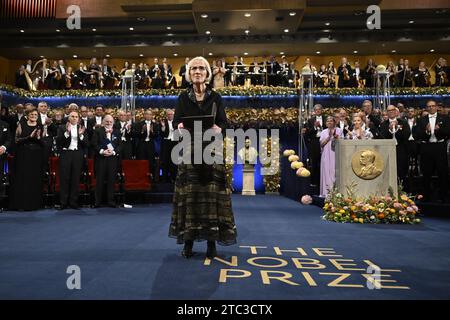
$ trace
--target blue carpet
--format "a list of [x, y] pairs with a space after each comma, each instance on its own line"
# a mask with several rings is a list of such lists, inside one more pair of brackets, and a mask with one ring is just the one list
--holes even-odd
[[[303, 206], [287, 198], [261, 195], [246, 197], [233, 195], [233, 204], [238, 232], [238, 245], [218, 248], [220, 258], [229, 262], [234, 255], [237, 259], [237, 266], [229, 266], [217, 260], [205, 266], [204, 251], [207, 243], [196, 243], [193, 250], [199, 253], [189, 261], [180, 257], [181, 246], [177, 246], [174, 240], [167, 237], [171, 208], [170, 204], [156, 204], [128, 209], [91, 209], [58, 211], [46, 210], [35, 212], [8, 212], [0, 214], [0, 299], [435, 299], [450, 299], [450, 219], [424, 218], [422, 224], [416, 226], [339, 224], [321, 220], [321, 210], [314, 206]], [[382, 282], [384, 286], [408, 287], [408, 289], [394, 288], [368, 289], [365, 276], [367, 265], [363, 260], [369, 260], [384, 269], [396, 269], [402, 272], [382, 271], [381, 279], [397, 282]], [[70, 264], [81, 268], [81, 290], [69, 290], [65, 284], [69, 275], [65, 271]], [[295, 258], [316, 259], [325, 269], [300, 269], [294, 263]], [[364, 270], [349, 271], [339, 270], [329, 259], [352, 259], [348, 261], [339, 260], [335, 263], [354, 263], [343, 268], [359, 268]], [[312, 248], [332, 248], [338, 257], [321, 256]], [[275, 253], [274, 247], [285, 249], [302, 248], [300, 252], [282, 252], [282, 256]], [[231, 268], [227, 275], [247, 276], [239, 278], [226, 277], [225, 282], [219, 282], [220, 274]], [[257, 249], [257, 254], [251, 254], [250, 249], [240, 246], [260, 246], [268, 248]], [[270, 278], [263, 282], [263, 275], [271, 277], [284, 275], [286, 280]], [[343, 281], [335, 285], [332, 281], [338, 278]], [[309, 267], [304, 263], [299, 267]], [[312, 260], [295, 260], [301, 262]]]

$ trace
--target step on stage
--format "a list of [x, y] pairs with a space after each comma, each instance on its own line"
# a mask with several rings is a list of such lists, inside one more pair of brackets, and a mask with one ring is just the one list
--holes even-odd
[[[0, 215], [0, 299], [441, 299], [450, 297], [450, 271], [448, 267], [450, 238], [450, 220], [423, 216], [423, 223], [416, 225], [379, 225], [339, 224], [321, 220], [322, 210], [315, 206], [305, 206], [284, 197], [259, 195], [252, 197], [234, 195], [232, 199], [238, 232], [238, 244], [230, 247], [218, 247], [220, 259], [205, 260], [206, 243], [196, 243], [193, 248], [198, 254], [188, 261], [180, 256], [181, 247], [167, 236], [171, 213], [171, 205], [166, 203], [143, 205], [129, 209], [112, 209], [106, 208], [58, 211], [46, 210], [35, 212], [5, 212]], [[81, 290], [67, 288], [77, 286], [77, 280]], [[382, 270], [377, 275], [375, 264]]]

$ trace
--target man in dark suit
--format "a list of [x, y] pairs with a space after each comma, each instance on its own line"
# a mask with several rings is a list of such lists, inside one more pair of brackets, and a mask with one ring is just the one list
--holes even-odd
[[116, 179], [120, 146], [120, 131], [113, 128], [114, 118], [110, 115], [106, 115], [103, 119], [102, 126], [95, 129], [92, 142], [95, 152], [95, 157], [94, 159], [96, 183], [95, 194], [95, 207], [100, 207], [103, 199], [104, 186], [106, 183], [106, 191], [107, 203], [109, 207], [115, 207], [114, 194], [114, 184]]
[[450, 131], [448, 116], [441, 115], [437, 113], [437, 105], [435, 101], [429, 99], [427, 106], [428, 115], [421, 117], [417, 122], [416, 130], [413, 133], [415, 139], [421, 142], [420, 150], [421, 168], [423, 176], [424, 200], [429, 202], [432, 196], [431, 179], [435, 169], [436, 171], [439, 183], [439, 201], [446, 201], [446, 197], [448, 188], [448, 168], [446, 144]]
[[132, 124], [127, 121], [127, 113], [123, 110], [118, 110], [118, 121], [117, 119], [114, 125], [114, 129], [120, 130], [120, 141], [121, 139], [119, 155], [120, 153], [120, 159], [123, 160], [123, 159], [128, 160], [132, 159], [133, 147], [133, 137]]
[[44, 144], [44, 157], [46, 162], [52, 153], [53, 143], [53, 139], [57, 134], [57, 125], [53, 124], [53, 120], [48, 116], [48, 106], [46, 102], [39, 102], [38, 107], [39, 116], [37, 120], [38, 125], [43, 126], [42, 140]]
[[60, 209], [62, 210], [69, 206], [74, 209], [78, 209], [78, 201], [80, 178], [83, 165], [84, 151], [87, 142], [86, 129], [81, 125], [79, 125], [79, 114], [75, 111], [73, 111], [69, 114], [68, 121], [65, 125], [61, 125], [58, 129], [56, 143], [60, 154], [59, 163], [60, 191]]
[[382, 122], [380, 126], [380, 134], [381, 138], [386, 139], [394, 139], [396, 142], [397, 168], [397, 175], [401, 182], [404, 188], [406, 185], [406, 179], [408, 171], [408, 166], [407, 143], [409, 137], [411, 133], [407, 122], [404, 120], [398, 117], [399, 113], [398, 109], [393, 105], [389, 105], [387, 108], [388, 120]]
[[415, 116], [415, 108], [408, 108], [407, 111], [405, 120], [409, 127], [410, 131], [410, 135], [406, 144], [407, 148], [408, 160], [409, 168], [411, 169], [410, 173], [413, 175], [419, 175], [418, 165], [419, 143], [414, 138], [413, 133], [416, 129], [417, 124], [417, 120]]
[[308, 119], [305, 132], [306, 144], [308, 152], [308, 157], [310, 161], [311, 171], [311, 183], [317, 186], [319, 185], [320, 175], [320, 171], [321, 153], [320, 144], [319, 140], [320, 134], [326, 125], [326, 117], [322, 115], [322, 107], [320, 104], [316, 104], [313, 109], [314, 113], [310, 119]]
[[279, 72], [281, 69], [279, 63], [276, 61], [274, 56], [270, 56], [270, 60], [268, 61], [266, 65], [268, 81], [268, 86], [278, 86], [280, 82], [279, 79]]
[[183, 88], [187, 88], [189, 84], [186, 80], [185, 77], [186, 72], [187, 70], [187, 66], [190, 59], [188, 58], [190, 57], [186, 57], [185, 60], [185, 64], [180, 68], [179, 75], [181, 78], [181, 87]]
[[337, 72], [339, 78], [338, 79], [338, 87], [341, 88], [347, 88], [352, 87], [352, 81], [351, 76], [354, 72], [348, 62], [346, 57], [341, 58], [341, 65], [338, 67]]
[[[102, 126], [102, 122], [104, 114], [105, 114], [104, 109], [102, 105], [97, 105], [95, 109], [95, 115], [92, 119], [88, 119], [88, 124], [87, 131], [90, 142], [92, 140], [95, 129], [96, 129]], [[91, 158], [94, 156], [95, 150], [92, 144], [92, 143], [89, 144], [88, 153], [88, 157]]]
[[8, 123], [4, 121], [0, 120], [0, 188], [0, 195], [4, 195], [5, 191], [3, 187], [4, 185], [3, 183], [5, 175], [5, 169], [4, 171], [5, 165], [5, 161], [7, 161], [7, 154], [10, 150], [13, 135], [11, 134]]
[[364, 100], [362, 104], [362, 110], [365, 114], [368, 121], [367, 125], [373, 135], [374, 139], [376, 139], [380, 138], [380, 134], [379, 129], [381, 122], [381, 117], [377, 114], [374, 112], [372, 102], [369, 100]]
[[159, 127], [153, 119], [153, 115], [151, 110], [147, 109], [144, 113], [144, 120], [136, 124], [135, 128], [135, 132], [134, 136], [138, 139], [137, 155], [137, 159], [144, 160], [149, 160], [150, 172], [152, 172], [154, 179], [157, 175], [155, 155], [155, 140], [159, 134]]
[[174, 138], [174, 129], [175, 129], [173, 125], [174, 111], [169, 108], [166, 112], [166, 119], [161, 122], [161, 134], [162, 138], [161, 147], [161, 157], [160, 155], [163, 178], [164, 182], [174, 182], [176, 175], [176, 166], [173, 162], [171, 158], [171, 153], [173, 148], [177, 143]]

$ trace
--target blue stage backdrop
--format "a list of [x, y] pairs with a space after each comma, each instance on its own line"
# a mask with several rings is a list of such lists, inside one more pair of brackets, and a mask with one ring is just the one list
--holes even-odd
[[[92, 107], [98, 104], [106, 106], [121, 106], [121, 96], [93, 97], [71, 97], [73, 96], [59, 97], [27, 98], [21, 97], [6, 91], [1, 91], [3, 95], [3, 103], [9, 106], [19, 103], [25, 103], [29, 102], [36, 104], [41, 101], [45, 101], [52, 107], [63, 107], [70, 103], [74, 103]], [[223, 102], [225, 107], [230, 108], [261, 108], [298, 107], [298, 95], [268, 95], [266, 96], [223, 96]], [[374, 97], [369, 95], [348, 95], [344, 96], [338, 95], [314, 95], [314, 103], [319, 103], [326, 107], [341, 107], [360, 106], [365, 99], [373, 100]], [[391, 102], [396, 103], [400, 102], [409, 107], [424, 107], [427, 100], [431, 98], [443, 103], [445, 105], [450, 105], [450, 94], [443, 95], [391, 95]], [[175, 108], [178, 96], [156, 96], [136, 96], [136, 107], [141, 108]]]

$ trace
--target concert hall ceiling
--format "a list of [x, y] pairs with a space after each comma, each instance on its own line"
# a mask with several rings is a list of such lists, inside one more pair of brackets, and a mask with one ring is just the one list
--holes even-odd
[[[1, 55], [12, 59], [37, 58], [41, 56], [71, 58], [75, 55], [81, 58], [109, 56], [124, 58], [136, 58], [140, 56], [190, 56], [199, 54], [216, 56], [280, 54], [292, 55], [317, 55], [352, 54], [357, 53], [362, 55], [402, 53], [450, 52], [450, 0], [290, 0], [228, 0], [224, 1], [212, 0], [134, 0], [130, 1], [120, 0], [2, 0], [0, 6], [0, 37]], [[381, 16], [380, 29], [370, 30], [366, 23], [371, 14], [366, 12], [368, 5], [379, 5]], [[72, 5], [79, 5], [81, 29], [68, 30], [66, 22], [71, 13], [67, 8]]]

